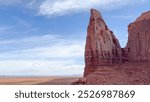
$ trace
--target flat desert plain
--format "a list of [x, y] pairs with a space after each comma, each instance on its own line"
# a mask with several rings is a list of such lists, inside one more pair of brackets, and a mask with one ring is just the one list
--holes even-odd
[[50, 76], [46, 77], [0, 77], [0, 85], [69, 85], [73, 82], [78, 80], [80, 77], [65, 76], [61, 77], [63, 76]]

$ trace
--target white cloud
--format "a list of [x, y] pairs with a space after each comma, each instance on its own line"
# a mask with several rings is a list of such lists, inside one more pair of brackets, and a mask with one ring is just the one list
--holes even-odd
[[89, 10], [91, 8], [106, 9], [110, 9], [117, 8], [124, 5], [127, 5], [138, 2], [134, 0], [133, 1], [129, 0], [46, 0], [40, 5], [39, 10], [39, 14], [44, 15], [51, 16], [49, 17], [54, 16], [56, 16], [68, 14], [75, 12], [77, 12], [85, 10]]
[[110, 16], [117, 19], [128, 19], [126, 20], [130, 19], [133, 20], [137, 17], [134, 15], [118, 15], [114, 16]]
[[[5, 40], [0, 42], [0, 46], [4, 45], [17, 49], [9, 50], [11, 51], [6, 50], [6, 51], [0, 53], [0, 74], [1, 74], [10, 75], [8, 74], [17, 75], [65, 75], [82, 74], [83, 72], [83, 68], [84, 62], [83, 58], [84, 52], [84, 44], [83, 42], [78, 40], [79, 39], [64, 39], [56, 35], [57, 36], [55, 36], [48, 34], [49, 35], [31, 37], [22, 39], [13, 40], [9, 41], [10, 40], [5, 41]], [[22, 46], [29, 46], [26, 48], [22, 47]], [[26, 44], [28, 45], [23, 45]]]
[[27, 43], [33, 44], [34, 43], [41, 43], [49, 41], [53, 42], [52, 41], [60, 40], [58, 35], [54, 35], [46, 34], [47, 35], [39, 36], [33, 36], [25, 38], [19, 39], [14, 39], [4, 40], [0, 40], [0, 44], [13, 44], [14, 45], [16, 43], [20, 44]]
[[84, 66], [79, 64], [74, 64], [74, 61], [73, 60], [67, 61], [51, 61], [35, 60], [3, 60], [5, 61], [0, 61], [0, 67], [1, 67], [0, 71], [0, 75], [70, 75], [83, 74], [83, 70]]
[[43, 15], [51, 15], [49, 16], [54, 15], [62, 15], [70, 13], [70, 12], [74, 12], [78, 10], [82, 10], [92, 7], [92, 6], [97, 4], [99, 1], [100, 0], [46, 0], [40, 5], [39, 9], [39, 13]]
[[[18, 59], [18, 58], [35, 59], [47, 59], [56, 58], [60, 59], [69, 58], [73, 58], [82, 57], [84, 49], [84, 43], [82, 42], [77, 43], [73, 42], [69, 42], [65, 41], [67, 42], [57, 42], [57, 43], [53, 45], [49, 44], [51, 45], [46, 45], [40, 44], [44, 46], [34, 46], [34, 48], [30, 47], [26, 49], [27, 48], [23, 49], [20, 49], [18, 45], [18, 47], [19, 48], [14, 51], [12, 51], [4, 52], [0, 54], [1, 58], [0, 59], [10, 59], [14, 58]], [[5, 43], [13, 43], [10, 41], [11, 42], [7, 41], [9, 42], [2, 42]], [[20, 45], [21, 47], [21, 44]]]
[[138, 3], [144, 3], [149, 1], [147, 0], [138, 0], [140, 1], [134, 0], [0, 0], [0, 5], [18, 5], [26, 7], [32, 9], [37, 10], [39, 15], [45, 15], [50, 17], [53, 16], [58, 16], [62, 15], [71, 14], [77, 12], [85, 11], [89, 11], [89, 9], [94, 8], [104, 10], [110, 10], [115, 9], [119, 7], [131, 5], [134, 5]]

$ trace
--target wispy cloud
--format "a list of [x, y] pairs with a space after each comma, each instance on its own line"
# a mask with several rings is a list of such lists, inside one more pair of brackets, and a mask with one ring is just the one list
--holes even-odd
[[79, 10], [84, 10], [88, 8], [90, 8], [94, 5], [95, 5], [100, 1], [98, 0], [56, 0], [58, 1], [54, 0], [46, 0], [40, 5], [39, 10], [39, 14], [43, 15], [47, 15], [51, 16], [56, 15], [63, 15], [67, 14], [71, 12], [75, 12]]
[[[16, 42], [17, 41], [4, 41], [0, 42], [1, 45], [8, 45], [9, 43], [9, 47], [12, 46], [10, 47], [12, 48], [7, 48], [2, 52], [0, 53], [1, 57], [0, 59], [18, 59], [22, 58], [27, 59], [45, 59], [60, 58], [58, 59], [70, 58], [75, 57], [73, 58], [80, 57], [83, 55], [84, 47], [84, 43], [80, 41], [81, 42], [69, 41], [61, 40], [57, 42], [58, 41], [52, 41], [46, 42], [48, 41], [42, 41], [37, 39], [37, 41], [32, 41], [28, 39], [29, 40], [24, 40]], [[10, 49], [10, 51], [6, 50], [9, 49]], [[37, 42], [40, 41], [42, 42]], [[15, 47], [16, 49], [13, 48]]]
[[64, 15], [76, 12], [80, 12], [84, 10], [89, 10], [90, 8], [107, 9], [112, 9], [117, 8], [121, 6], [132, 4], [139, 2], [143, 2], [142, 1], [130, 0], [45, 0], [39, 7], [39, 14], [44, 15], [51, 16], [49, 17], [54, 16]]
[[131, 19], [132, 19], [132, 20], [136, 18], [138, 16], [132, 15], [118, 15], [114, 16], [110, 16], [117, 19], [128, 19], [126, 20]]
[[33, 9], [37, 11], [39, 15], [45, 15], [50, 17], [53, 16], [58, 16], [62, 15], [71, 14], [77, 12], [85, 11], [89, 11], [90, 8], [95, 8], [103, 10], [109, 10], [116, 9], [116, 8], [130, 5], [134, 5], [138, 3], [143, 3], [149, 1], [147, 0], [138, 0], [140, 1], [134, 0], [8, 0], [0, 0], [0, 5], [11, 5], [18, 4], [22, 6], [26, 6], [28, 8]]
[[[49, 34], [48, 35], [38, 36], [15, 40], [5, 40], [0, 42], [0, 46], [5, 46], [9, 45], [10, 48], [7, 47], [6, 49], [10, 49], [11, 50], [2, 51], [0, 54], [1, 58], [0, 59], [0, 74], [7, 74], [24, 75], [24, 73], [32, 75], [53, 75], [78, 74], [82, 74], [83, 67], [84, 61], [83, 63], [84, 44], [83, 42], [76, 39], [64, 39], [58, 36], [54, 36]], [[73, 70], [76, 72], [72, 73], [72, 71]], [[28, 71], [31, 70], [33, 71]]]
[[84, 66], [80, 64], [75, 64], [76, 62], [72, 60], [62, 60], [64, 61], [60, 60], [54, 61], [48, 60], [50, 61], [46, 60], [48, 61], [42, 60], [2, 60], [4, 61], [0, 61], [0, 75], [42, 75], [40, 76], [45, 75], [74, 75], [78, 74], [78, 75], [83, 73], [83, 70]]

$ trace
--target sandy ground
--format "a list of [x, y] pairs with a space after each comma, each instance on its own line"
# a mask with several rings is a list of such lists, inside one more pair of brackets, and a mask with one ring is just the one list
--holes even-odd
[[79, 77], [61, 77], [57, 76], [59, 77], [0, 77], [0, 85], [69, 85], [73, 82], [79, 79]]

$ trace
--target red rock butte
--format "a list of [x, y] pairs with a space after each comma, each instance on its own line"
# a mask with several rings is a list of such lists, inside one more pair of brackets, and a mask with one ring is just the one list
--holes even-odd
[[94, 9], [91, 9], [91, 14], [89, 24], [87, 29], [87, 33], [85, 49], [85, 64], [84, 77], [80, 79], [78, 80], [80, 81], [73, 83], [76, 84], [150, 84], [150, 31], [150, 11], [144, 13], [139, 17], [133, 23], [129, 24], [128, 29], [128, 40], [127, 44], [125, 48], [121, 48], [121, 47], [118, 40], [113, 33], [106, 24], [101, 15], [100, 12]]
[[85, 76], [91, 72], [91, 71], [95, 69], [92, 67], [98, 67], [96, 66], [104, 65], [110, 63], [121, 63], [122, 61], [121, 48], [118, 40], [115, 36], [112, 31], [110, 31], [108, 27], [104, 21], [101, 15], [97, 10], [91, 9], [91, 15], [89, 25], [87, 30], [87, 34], [85, 50], [85, 63], [86, 67], [85, 68], [85, 72], [84, 74]]
[[123, 52], [126, 52], [122, 55], [129, 61], [142, 62], [149, 62], [150, 64], [150, 11], [143, 13], [135, 22], [131, 23], [128, 27], [128, 33], [129, 33], [127, 45], [123, 50]]

